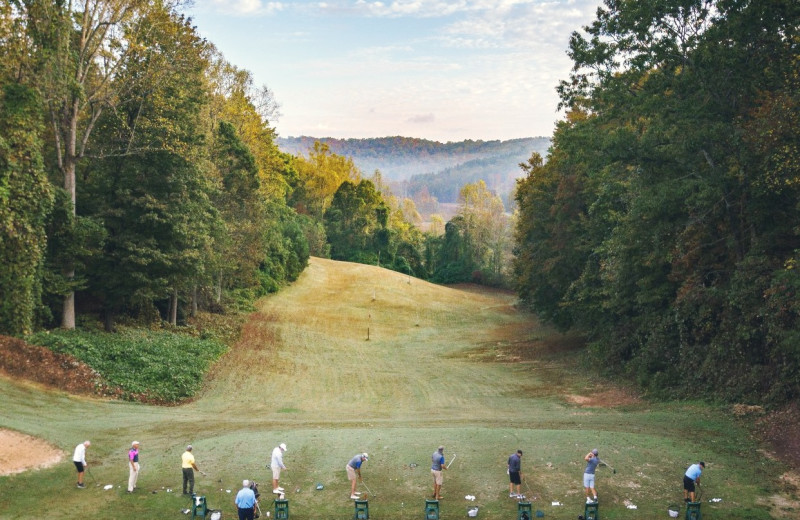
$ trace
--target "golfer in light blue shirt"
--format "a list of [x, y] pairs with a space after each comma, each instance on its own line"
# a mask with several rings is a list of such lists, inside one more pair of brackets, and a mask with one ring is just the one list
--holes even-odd
[[254, 491], [250, 488], [250, 484], [249, 480], [243, 480], [243, 487], [237, 494], [235, 498], [235, 504], [237, 507], [239, 520], [254, 520], [254, 513], [256, 497]]

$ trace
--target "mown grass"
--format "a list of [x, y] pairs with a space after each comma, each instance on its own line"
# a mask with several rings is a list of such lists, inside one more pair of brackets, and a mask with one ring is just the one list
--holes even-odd
[[[180, 518], [189, 501], [174, 492], [180, 485], [180, 455], [186, 443], [193, 443], [198, 465], [209, 477], [198, 475], [196, 489], [228, 518], [235, 518], [232, 497], [243, 477], [261, 483], [262, 509], [271, 508], [270, 475], [265, 466], [272, 448], [282, 441], [289, 445], [284, 459], [289, 469], [282, 476], [293, 520], [354, 517], [343, 465], [358, 451], [371, 453], [363, 469], [372, 520], [423, 518], [425, 497], [430, 493], [429, 455], [442, 443], [448, 460], [458, 454], [445, 478], [441, 519], [465, 518], [468, 505], [480, 505], [479, 519], [516, 519], [516, 502], [508, 498], [506, 459], [517, 448], [524, 450], [523, 469], [534, 503], [548, 518], [573, 519], [584, 512], [581, 479], [584, 453], [595, 446], [617, 473], [601, 468], [598, 477], [602, 519], [665, 519], [667, 506], [682, 501], [681, 479], [685, 466], [701, 458], [707, 462], [704, 497], [723, 501], [703, 504], [704, 518], [767, 519], [770, 511], [759, 504], [778, 491], [779, 465], [764, 458], [747, 432], [722, 409], [699, 402], [654, 403], [636, 399], [579, 406], [569, 397], [606, 395], [613, 386], [579, 365], [581, 353], [572, 340], [549, 331], [514, 309], [512, 294], [443, 288], [373, 267], [315, 259], [295, 286], [263, 300], [243, 331], [241, 341], [215, 364], [198, 400], [172, 408], [71, 397], [0, 379], [3, 401], [0, 425], [42, 437], [68, 452], [86, 437], [94, 442], [88, 456], [96, 483], [119, 486], [108, 492], [97, 486], [77, 491], [69, 456], [58, 467], [0, 478], [0, 518], [30, 518], [31, 511], [45, 511], [48, 518], [104, 518]], [[142, 442], [140, 490], [132, 495], [125, 493], [127, 448], [133, 438]]]

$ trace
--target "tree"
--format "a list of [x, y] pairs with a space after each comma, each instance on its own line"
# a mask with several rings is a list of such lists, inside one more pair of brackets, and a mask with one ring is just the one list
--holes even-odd
[[[154, 10], [136, 21], [151, 29], [141, 41], [142, 49], [129, 52], [119, 68], [115, 81], [129, 86], [127, 101], [118, 105], [114, 113], [106, 113], [96, 121], [102, 136], [88, 149], [104, 157], [92, 161], [87, 172], [86, 186], [77, 199], [87, 212], [101, 219], [107, 231], [103, 253], [92, 265], [89, 290], [103, 304], [107, 329], [112, 330], [114, 315], [127, 310], [150, 310], [157, 301], [169, 300], [168, 321], [176, 323], [179, 292], [187, 291], [205, 275], [218, 218], [210, 200], [211, 187], [203, 169], [208, 163], [202, 117], [207, 99], [205, 46], [187, 20], [167, 10]], [[135, 154], [107, 155], [102, 151], [117, 149], [123, 141], [139, 151]], [[144, 74], [151, 65], [168, 62], [175, 65], [160, 67], [158, 77]]]
[[800, 385], [786, 376], [790, 367], [797, 371], [800, 356], [788, 346], [794, 337], [795, 310], [779, 293], [796, 287], [792, 266], [799, 246], [795, 149], [797, 112], [797, 28], [800, 24], [800, 5], [784, 0], [769, 3], [709, 0], [620, 2], [608, 0], [584, 35], [573, 33], [569, 53], [575, 64], [570, 78], [559, 86], [563, 106], [568, 109], [568, 120], [559, 124], [547, 164], [530, 161], [527, 178], [519, 184], [515, 271], [521, 295], [542, 317], [564, 328], [579, 326], [593, 341], [591, 353], [600, 365], [615, 368], [655, 392], [685, 395], [687, 387], [728, 399], [785, 399], [800, 396]]
[[370, 180], [363, 180], [356, 184], [345, 180], [339, 187], [334, 195], [330, 206], [325, 213], [324, 223], [328, 240], [331, 246], [331, 258], [336, 259], [372, 263], [378, 260], [378, 251], [387, 249], [388, 239], [385, 235], [388, 219], [388, 208]]
[[40, 137], [42, 118], [38, 96], [31, 88], [14, 82], [6, 83], [7, 77], [0, 76], [0, 173], [0, 279], [0, 330], [7, 334], [23, 334], [32, 332], [36, 310], [40, 304], [41, 282], [39, 275], [41, 271], [46, 241], [44, 230], [45, 219], [52, 202], [52, 193], [44, 171]]
[[[142, 46], [142, 41], [153, 28], [137, 22], [150, 10], [171, 10], [171, 3], [164, 1], [151, 2], [143, 0], [85, 0], [78, 5], [71, 2], [46, 2], [35, 0], [15, 0], [15, 4], [25, 25], [24, 39], [30, 46], [35, 59], [28, 77], [36, 83], [46, 101], [52, 136], [51, 144], [57, 167], [62, 175], [64, 188], [70, 196], [74, 207], [76, 201], [77, 165], [85, 155], [93, 137], [96, 124], [106, 110], [123, 106], [136, 91], [135, 83], [152, 80], [154, 76], [168, 74], [172, 67], [166, 62], [156, 60], [140, 69], [140, 77], [128, 76], [126, 82], [116, 81], [122, 66], [128, 62], [132, 53], [155, 51], [155, 47]], [[74, 291], [64, 297], [62, 327], [70, 329], [75, 327]], [[131, 145], [130, 141], [122, 147], [102, 153], [131, 153]], [[68, 264], [63, 267], [65, 277], [74, 277], [74, 266]], [[142, 56], [142, 63], [147, 63], [146, 56]]]

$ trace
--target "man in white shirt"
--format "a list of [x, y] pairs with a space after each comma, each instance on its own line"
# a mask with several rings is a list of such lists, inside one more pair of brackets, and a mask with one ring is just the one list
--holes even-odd
[[279, 486], [279, 481], [281, 470], [285, 470], [287, 469], [283, 462], [282, 457], [287, 448], [285, 443], [282, 443], [272, 451], [271, 462], [270, 466], [272, 471], [273, 493], [280, 495], [284, 493], [284, 489]]
[[73, 462], [78, 473], [78, 478], [77, 487], [82, 489], [86, 487], [83, 482], [85, 469], [88, 466], [86, 460], [86, 449], [92, 444], [87, 440], [82, 443], [77, 445], [74, 451]]

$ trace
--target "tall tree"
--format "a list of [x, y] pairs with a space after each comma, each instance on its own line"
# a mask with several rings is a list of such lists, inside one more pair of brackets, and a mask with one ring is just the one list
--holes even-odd
[[[90, 290], [104, 304], [107, 329], [113, 329], [113, 315], [128, 309], [147, 309], [159, 300], [170, 300], [168, 320], [175, 322], [179, 292], [188, 290], [205, 272], [217, 217], [209, 199], [210, 187], [204, 169], [209, 165], [201, 118], [207, 101], [205, 45], [186, 19], [167, 9], [153, 10], [138, 19], [137, 24], [151, 29], [140, 33], [148, 37], [140, 40], [141, 48], [129, 52], [113, 81], [128, 85], [128, 100], [98, 119], [101, 136], [89, 149], [105, 157], [93, 160], [88, 170], [87, 184], [78, 199], [90, 213], [101, 218], [107, 230], [104, 253], [93, 265]], [[106, 154], [106, 150], [119, 149], [123, 143], [129, 143], [135, 154]], [[151, 66], [159, 66], [159, 76], [145, 75]]]
[[[150, 9], [170, 9], [172, 4], [167, 0], [152, 1], [142, 0], [92, 0], [56, 2], [33, 0], [13, 0], [25, 22], [25, 37], [35, 55], [33, 75], [47, 103], [47, 109], [52, 130], [52, 149], [57, 166], [62, 175], [64, 189], [69, 193], [74, 207], [76, 201], [77, 165], [85, 155], [93, 137], [96, 124], [105, 110], [120, 107], [136, 95], [135, 82], [151, 80], [154, 75], [166, 73], [164, 61], [141, 69], [142, 75], [138, 77], [129, 76], [124, 83], [116, 80], [122, 66], [134, 51], [154, 51], [153, 47], [142, 46], [141, 41], [153, 28], [136, 22]], [[64, 298], [62, 327], [70, 329], [75, 327], [74, 291]], [[74, 265], [64, 265], [64, 275], [74, 277]], [[124, 143], [126, 152], [130, 143]]]
[[41, 103], [35, 91], [28, 87], [12, 81], [0, 74], [0, 266], [0, 330], [8, 334], [22, 334], [31, 332], [34, 322], [35, 310], [39, 307], [41, 283], [39, 279], [46, 242], [44, 231], [45, 218], [52, 201], [52, 193], [44, 171], [40, 135], [42, 122]]
[[[515, 265], [521, 294], [543, 317], [565, 327], [581, 325], [595, 341], [592, 352], [604, 366], [616, 367], [655, 391], [685, 394], [687, 388], [700, 389], [730, 399], [781, 398], [800, 395], [800, 385], [786, 376], [789, 367], [800, 367], [800, 354], [787, 347], [795, 336], [796, 311], [776, 288], [795, 288], [793, 265], [800, 242], [793, 146], [797, 136], [791, 122], [797, 119], [797, 54], [800, 5], [786, 0], [763, 2], [699, 0], [626, 2], [607, 0], [585, 33], [572, 35], [569, 53], [575, 64], [571, 77], [559, 86], [563, 106], [569, 109], [569, 119], [558, 126], [548, 164], [532, 162], [518, 192], [517, 259]], [[765, 319], [777, 308], [780, 319]]]

